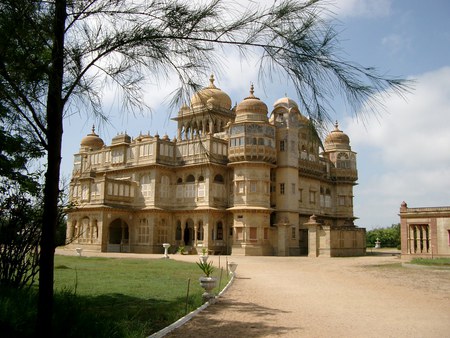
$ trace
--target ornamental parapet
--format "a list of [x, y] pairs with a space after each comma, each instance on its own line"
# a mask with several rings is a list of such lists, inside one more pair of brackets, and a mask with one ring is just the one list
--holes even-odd
[[300, 159], [299, 162], [299, 170], [300, 170], [302, 174], [317, 176], [321, 177], [326, 175], [327, 172], [325, 163], [320, 162]]
[[401, 209], [400, 212], [401, 216], [404, 217], [406, 216], [411, 217], [417, 216], [418, 217], [427, 217], [446, 216], [450, 216], [450, 206], [444, 206], [442, 207], [425, 207], [409, 208]]
[[244, 145], [240, 146], [230, 147], [229, 150], [228, 157], [229, 161], [233, 162], [244, 161], [259, 161], [272, 163], [276, 163], [276, 148], [270, 147], [263, 145]]
[[352, 169], [332, 168], [331, 167], [330, 174], [330, 175], [334, 180], [339, 181], [357, 181], [358, 177], [358, 175], [357, 170]]

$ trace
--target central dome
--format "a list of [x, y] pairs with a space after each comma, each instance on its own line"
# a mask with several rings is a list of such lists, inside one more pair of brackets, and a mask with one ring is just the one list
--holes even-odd
[[266, 104], [254, 95], [254, 88], [251, 84], [250, 94], [251, 95], [247, 97], [237, 105], [236, 110], [236, 117], [235, 122], [256, 121], [267, 122], [268, 109]]
[[212, 74], [210, 78], [210, 83], [208, 87], [204, 88], [193, 95], [191, 99], [191, 106], [194, 108], [199, 107], [203, 107], [208, 105], [212, 105], [214, 107], [219, 107], [230, 111], [232, 105], [232, 101], [228, 95], [220, 89], [214, 85], [214, 77]]

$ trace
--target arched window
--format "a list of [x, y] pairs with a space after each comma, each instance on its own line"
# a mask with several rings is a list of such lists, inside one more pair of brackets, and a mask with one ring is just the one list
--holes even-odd
[[140, 179], [141, 192], [143, 197], [150, 197], [151, 195], [151, 180], [150, 175], [142, 175]]
[[224, 179], [222, 175], [220, 174], [218, 174], [214, 176], [213, 185], [213, 197], [221, 199], [226, 197], [226, 191], [224, 183]]
[[216, 175], [215, 175], [214, 179], [214, 183], [224, 183], [224, 179], [222, 175], [218, 174]]
[[327, 208], [331, 208], [332, 204], [331, 206], [331, 192], [329, 188], [327, 188], [325, 192], [325, 207]]
[[342, 169], [347, 169], [351, 168], [348, 154], [344, 153], [339, 153], [337, 156], [337, 158], [336, 167]]
[[217, 230], [216, 234], [217, 232], [216, 239], [219, 240], [223, 240], [223, 225], [221, 221], [220, 220], [217, 224]]
[[163, 198], [167, 198], [169, 197], [169, 193], [170, 181], [169, 177], [164, 175], [164, 176], [161, 177], [161, 187], [160, 185], [161, 193], [161, 197]]
[[176, 193], [176, 198], [182, 198], [183, 196], [183, 191], [182, 178], [178, 178], [177, 180]]
[[195, 178], [193, 175], [188, 175], [186, 179], [185, 190], [185, 198], [194, 198], [195, 196], [195, 192], [194, 188]]
[[177, 221], [176, 233], [175, 240], [180, 241], [182, 239], [182, 235], [181, 222], [179, 221]]
[[202, 241], [204, 238], [204, 232], [203, 221], [199, 221], [198, 225], [197, 234], [197, 240], [198, 240]]
[[203, 175], [198, 177], [198, 181], [197, 196], [200, 198], [205, 197], [205, 184]]

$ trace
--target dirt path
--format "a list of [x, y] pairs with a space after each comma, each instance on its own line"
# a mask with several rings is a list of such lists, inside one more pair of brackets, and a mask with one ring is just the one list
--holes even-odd
[[236, 279], [231, 287], [217, 302], [198, 314], [184, 325], [168, 334], [164, 337], [371, 337], [450, 337], [450, 270], [402, 268], [399, 257], [387, 255], [350, 258], [261, 257], [232, 257], [227, 259], [237, 262]]

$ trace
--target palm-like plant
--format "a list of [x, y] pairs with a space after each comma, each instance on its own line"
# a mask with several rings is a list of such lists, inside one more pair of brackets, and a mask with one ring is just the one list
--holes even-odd
[[200, 261], [198, 262], [196, 262], [196, 263], [203, 272], [206, 277], [210, 277], [213, 272], [215, 269], [212, 263], [213, 262]]

